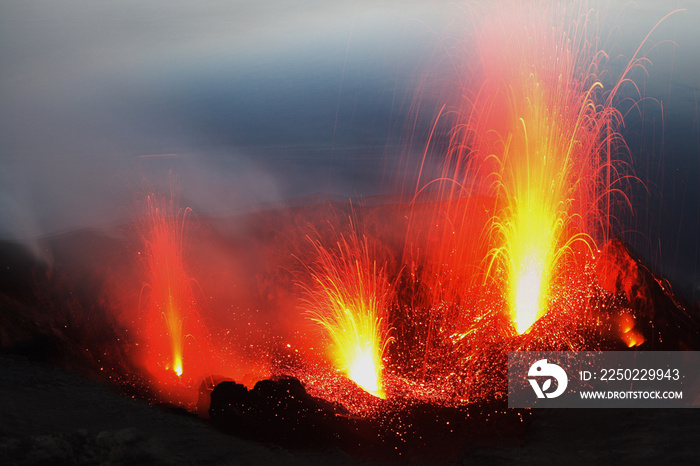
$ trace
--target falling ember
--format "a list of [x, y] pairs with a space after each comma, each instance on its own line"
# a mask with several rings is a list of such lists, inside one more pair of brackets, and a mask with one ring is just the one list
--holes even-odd
[[354, 231], [349, 241], [341, 235], [334, 249], [327, 249], [317, 240], [313, 244], [319, 258], [311, 269], [312, 284], [308, 289], [309, 317], [322, 327], [330, 340], [330, 357], [337, 368], [366, 391], [380, 398], [386, 397], [383, 387], [383, 353], [390, 340], [384, 317], [391, 300], [391, 288], [385, 271], [371, 256], [367, 238], [359, 239]]
[[176, 210], [172, 193], [170, 201], [162, 200], [151, 194], [146, 199], [148, 214], [144, 219], [142, 226], [145, 262], [148, 274], [147, 290], [149, 299], [147, 333], [152, 354], [152, 358], [161, 359], [165, 357], [165, 361], [151, 362], [168, 370], [172, 370], [178, 377], [182, 376], [186, 366], [183, 361], [184, 329], [186, 322], [196, 310], [196, 305], [191, 278], [186, 271], [183, 256], [183, 239], [186, 211], [182, 213]]

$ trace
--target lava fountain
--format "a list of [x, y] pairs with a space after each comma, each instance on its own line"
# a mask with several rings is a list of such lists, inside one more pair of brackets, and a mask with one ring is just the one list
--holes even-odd
[[173, 194], [168, 200], [159, 198], [154, 194], [149, 194], [146, 199], [148, 214], [143, 219], [141, 226], [144, 251], [144, 262], [148, 277], [144, 289], [148, 297], [146, 332], [150, 351], [149, 362], [152, 370], [156, 367], [171, 371], [179, 377], [186, 371], [183, 355], [185, 339], [193, 334], [184, 332], [188, 319], [198, 325], [197, 304], [193, 288], [193, 280], [186, 269], [183, 257], [183, 240], [188, 209], [181, 211], [176, 208]]
[[487, 278], [499, 277], [514, 328], [520, 334], [527, 332], [535, 321], [547, 312], [550, 295], [560, 273], [572, 258], [573, 244], [579, 242], [585, 250], [593, 250], [594, 236], [605, 233], [608, 222], [610, 195], [619, 179], [610, 153], [625, 143], [614, 129], [621, 121], [621, 115], [613, 105], [613, 98], [623, 80], [605, 93], [602, 70], [607, 57], [600, 47], [598, 18], [586, 2], [518, 2], [489, 4], [480, 15], [474, 71], [478, 85], [471, 84], [463, 93], [467, 98], [461, 113], [467, 117], [454, 134], [451, 146], [456, 153], [451, 157], [472, 159], [479, 167], [479, 181], [487, 185], [500, 201], [488, 228], [491, 249], [488, 255]]
[[354, 230], [349, 239], [341, 235], [333, 248], [327, 248], [318, 240], [312, 241], [318, 259], [310, 268], [311, 286], [307, 288], [308, 316], [320, 325], [330, 341], [329, 352], [334, 365], [350, 379], [366, 391], [380, 398], [386, 397], [383, 386], [383, 356], [390, 339], [385, 316], [392, 299], [392, 289], [384, 267], [380, 266], [372, 257], [367, 237], [359, 238]]

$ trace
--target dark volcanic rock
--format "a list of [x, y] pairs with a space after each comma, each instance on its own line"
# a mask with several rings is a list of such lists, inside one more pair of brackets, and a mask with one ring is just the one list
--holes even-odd
[[258, 382], [252, 390], [234, 382], [225, 381], [218, 384], [212, 392], [209, 414], [212, 423], [219, 428], [236, 435], [300, 447], [331, 443], [337, 436], [337, 427], [333, 423], [334, 418], [343, 410], [322, 400], [310, 396], [298, 380], [290, 377], [278, 380], [265, 380]]
[[150, 439], [133, 427], [114, 432], [104, 431], [97, 434], [92, 434], [83, 429], [67, 434], [38, 435], [17, 439], [0, 438], [0, 460], [3, 464], [34, 465], [40, 464], [53, 465], [69, 465], [130, 464], [169, 465], [188, 464], [185, 460], [171, 453], [155, 439]]
[[47, 271], [47, 265], [43, 262], [35, 257], [24, 245], [10, 241], [0, 240], [0, 293], [22, 301], [28, 301], [34, 298], [35, 282], [38, 278], [46, 276]]
[[697, 311], [674, 295], [668, 282], [658, 277], [638, 260], [626, 245], [618, 239], [612, 239], [602, 250], [596, 265], [596, 274], [598, 283], [604, 290], [622, 299], [621, 306], [614, 307], [628, 309], [636, 322], [634, 327], [643, 334], [644, 342], [639, 349], [652, 350], [700, 350], [700, 316]]

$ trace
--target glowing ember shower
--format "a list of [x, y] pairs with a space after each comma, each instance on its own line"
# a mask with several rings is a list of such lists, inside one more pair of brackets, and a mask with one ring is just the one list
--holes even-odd
[[382, 384], [383, 353], [390, 340], [384, 317], [391, 300], [392, 292], [384, 268], [377, 265], [376, 261], [371, 259], [370, 250], [366, 237], [360, 240], [354, 232], [349, 241], [341, 236], [333, 249], [325, 249], [320, 242], [315, 241], [314, 246], [319, 258], [311, 269], [312, 286], [308, 290], [309, 317], [322, 326], [330, 341], [330, 356], [337, 368], [366, 391], [380, 398], [385, 396]]
[[480, 84], [471, 104], [468, 125], [470, 157], [475, 157], [488, 167], [487, 181], [504, 204], [495, 213], [490, 232], [494, 246], [491, 252], [491, 276], [496, 269], [502, 272], [506, 299], [514, 326], [518, 333], [524, 333], [546, 312], [552, 286], [574, 241], [590, 242], [594, 222], [607, 223], [598, 213], [600, 193], [609, 190], [610, 181], [603, 183], [601, 173], [607, 163], [603, 156], [610, 140], [619, 136], [610, 129], [619, 115], [610, 103], [610, 95], [602, 97], [602, 85], [595, 73], [601, 69], [605, 56], [597, 47], [595, 18], [584, 2], [546, 2], [536, 5], [526, 2], [497, 2], [483, 17], [477, 41], [477, 74]]
[[148, 293], [149, 300], [147, 330], [148, 343], [152, 354], [150, 362], [167, 370], [172, 370], [177, 376], [181, 376], [185, 368], [183, 360], [184, 328], [186, 321], [196, 309], [192, 279], [186, 272], [183, 257], [183, 240], [186, 211], [182, 214], [174, 208], [172, 196], [169, 201], [157, 199], [152, 193], [146, 200], [148, 215], [143, 219], [142, 230], [145, 263], [148, 274], [148, 282], [145, 289]]

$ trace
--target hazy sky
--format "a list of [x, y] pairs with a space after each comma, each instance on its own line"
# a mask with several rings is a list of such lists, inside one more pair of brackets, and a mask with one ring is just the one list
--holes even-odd
[[[449, 43], [460, 6], [453, 2], [417, 1], [143, 1], [0, 0], [0, 237], [24, 238], [81, 226], [106, 223], [126, 216], [145, 178], [159, 187], [168, 168], [178, 174], [183, 200], [201, 213], [233, 212], [247, 205], [323, 192], [347, 196], [380, 193], [386, 160], [396, 156], [406, 138], [403, 128], [416, 89], [427, 68], [440, 62], [441, 43]], [[637, 170], [653, 192], [649, 204], [637, 218], [643, 252], [666, 270], [680, 271], [686, 290], [700, 286], [697, 278], [700, 192], [697, 187], [700, 170], [697, 90], [700, 85], [700, 2], [691, 0], [662, 2], [646, 0], [635, 3], [613, 2], [607, 23], [619, 25], [610, 35], [613, 52], [628, 56], [663, 15], [678, 7], [690, 10], [672, 16], [656, 30], [641, 50], [655, 63], [648, 67], [649, 78], [638, 72], [634, 77], [646, 97], [644, 124], [632, 115], [625, 131]], [[428, 94], [421, 123], [428, 124], [435, 113]], [[664, 101], [664, 125], [656, 101]]]
[[[129, 199], [119, 197], [139, 186], [138, 172], [163, 171], [170, 165], [180, 175], [184, 195], [214, 211], [336, 188], [343, 194], [354, 194], [353, 182], [367, 167], [345, 159], [378, 155], [387, 141], [390, 120], [406, 97], [413, 68], [436, 43], [421, 43], [430, 32], [429, 19], [442, 13], [419, 2], [318, 2], [54, 1], [0, 1], [0, 7], [0, 163], [1, 171], [0, 204], [0, 230], [48, 232], [114, 216], [115, 201], [128, 204]], [[338, 163], [347, 162], [342, 171], [327, 169], [330, 151]], [[143, 158], [159, 154], [177, 154], [169, 158]]]

